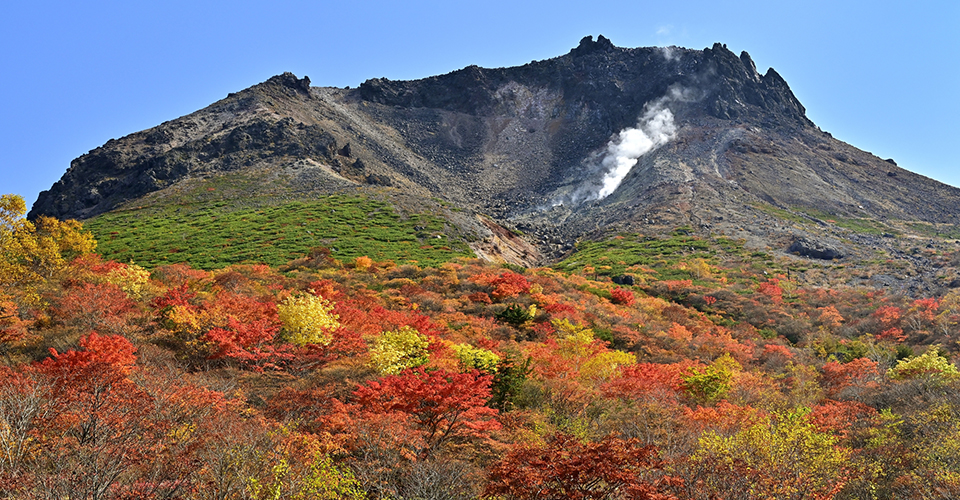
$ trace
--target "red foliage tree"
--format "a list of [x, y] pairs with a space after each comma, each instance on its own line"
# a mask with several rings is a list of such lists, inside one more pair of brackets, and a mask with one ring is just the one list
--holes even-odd
[[935, 298], [922, 298], [914, 301], [910, 309], [913, 314], [919, 317], [919, 319], [925, 322], [933, 322], [936, 318], [937, 312], [941, 306], [941, 302]]
[[[230, 358], [251, 365], [258, 369], [262, 366], [278, 368], [277, 362], [293, 359], [292, 346], [276, 346], [272, 345], [281, 327], [277, 311], [277, 306], [271, 297], [259, 298], [227, 291], [221, 291], [201, 306], [208, 325], [214, 325], [200, 338], [211, 345], [210, 359]], [[190, 295], [178, 291], [173, 294], [165, 295], [162, 299], [164, 304], [185, 306], [189, 303]]]
[[616, 288], [611, 291], [611, 300], [614, 304], [631, 305], [634, 303], [635, 299], [633, 292], [629, 290], [620, 288]]
[[666, 287], [669, 292], [674, 292], [688, 288], [690, 288], [693, 284], [693, 280], [666, 280], [659, 282]]
[[701, 432], [708, 430], [714, 430], [726, 434], [731, 434], [758, 422], [765, 414], [750, 406], [740, 406], [723, 400], [713, 406], [705, 407], [698, 406], [696, 409], [684, 408], [685, 417], [691, 428]]
[[571, 314], [576, 313], [576, 309], [572, 306], [565, 303], [558, 302], [545, 305], [544, 310], [550, 313], [555, 316], [563, 318], [565, 314]]
[[823, 366], [823, 377], [828, 396], [835, 399], [840, 398], [860, 399], [865, 391], [875, 389], [880, 386], [878, 382], [880, 375], [878, 363], [866, 358], [857, 358], [847, 363], [829, 362]]
[[862, 430], [865, 427], [875, 424], [874, 420], [878, 414], [876, 409], [860, 402], [854, 401], [836, 401], [828, 400], [823, 403], [813, 407], [810, 416], [812, 423], [821, 431], [830, 432], [842, 439], [846, 439], [858, 430]]
[[603, 386], [604, 393], [611, 397], [617, 397], [625, 399], [642, 399], [646, 398], [676, 400], [683, 383], [683, 376], [689, 371], [690, 367], [699, 365], [697, 361], [688, 360], [683, 362], [670, 364], [642, 363], [625, 367], [622, 371], [621, 376], [609, 382]]
[[621, 498], [635, 500], [664, 500], [676, 498], [662, 491], [677, 484], [681, 481], [661, 474], [662, 467], [654, 447], [641, 445], [637, 440], [626, 440], [610, 437], [597, 442], [583, 442], [566, 434], [555, 434], [544, 445], [521, 445], [489, 469], [490, 479], [484, 494], [501, 498], [520, 499], [567, 500]]
[[494, 299], [501, 300], [505, 298], [513, 297], [523, 293], [529, 293], [531, 286], [528, 280], [523, 276], [517, 273], [510, 271], [504, 271], [498, 275], [494, 275], [490, 273], [481, 273], [470, 277], [470, 280], [476, 283], [492, 287], [491, 295]]
[[225, 291], [221, 291], [206, 304], [206, 309], [211, 316], [221, 321], [227, 318], [231, 318], [242, 323], [253, 323], [259, 321], [265, 321], [279, 325], [277, 306], [272, 297], [265, 297], [261, 298]]
[[43, 471], [37, 484], [48, 489], [52, 497], [64, 496], [55, 492], [69, 491], [83, 498], [105, 489], [116, 482], [123, 472], [142, 459], [147, 451], [137, 440], [144, 430], [139, 427], [147, 407], [142, 405], [137, 388], [127, 377], [135, 369], [135, 347], [124, 337], [92, 333], [80, 340], [81, 350], [69, 350], [63, 353], [50, 349], [51, 356], [30, 368], [40, 379], [41, 386], [46, 388], [49, 410], [35, 423], [44, 452], [53, 471]]
[[478, 303], [492, 304], [492, 300], [490, 296], [485, 292], [476, 292], [468, 295], [467, 297], [471, 302]]
[[876, 334], [876, 338], [880, 340], [888, 340], [896, 342], [901, 342], [906, 339], [906, 335], [901, 327], [901, 321], [903, 312], [899, 307], [893, 306], [880, 306], [871, 316], [877, 320], [879, 333]]
[[399, 414], [407, 418], [419, 433], [424, 443], [418, 454], [421, 458], [428, 456], [447, 442], [485, 437], [487, 432], [501, 428], [497, 418], [498, 410], [484, 406], [491, 396], [492, 376], [482, 374], [476, 370], [466, 373], [454, 373], [443, 370], [428, 371], [423, 367], [405, 370], [398, 375], [387, 376], [358, 387], [353, 394], [354, 402], [358, 410], [364, 414]]
[[343, 404], [336, 400], [334, 390], [329, 385], [307, 389], [297, 389], [290, 387], [285, 387], [270, 398], [264, 410], [265, 415], [278, 421], [290, 420], [299, 422], [299, 429], [314, 434], [323, 434], [326, 417], [343, 408]]
[[211, 359], [229, 358], [258, 367], [280, 368], [278, 363], [294, 359], [291, 346], [284, 346], [276, 347], [271, 344], [279, 331], [280, 327], [276, 322], [269, 319], [263, 319], [247, 323], [242, 323], [230, 316], [225, 328], [217, 327], [211, 328], [202, 338], [213, 345], [213, 349], [210, 355]]
[[69, 386], [70, 391], [84, 392], [91, 391], [120, 382], [133, 371], [136, 360], [136, 348], [124, 337], [117, 335], [108, 335], [102, 336], [94, 332], [89, 335], [81, 338], [79, 342], [83, 350], [79, 351], [71, 350], [61, 353], [51, 347], [50, 351], [51, 357], [44, 360], [37, 365], [36, 369], [60, 385]]
[[85, 283], [79, 286], [68, 288], [66, 294], [58, 299], [53, 308], [57, 318], [64, 323], [74, 325], [85, 331], [95, 330], [120, 333], [126, 323], [126, 315], [134, 310], [134, 303], [130, 300], [125, 292], [117, 286], [109, 283]]
[[184, 283], [174, 288], [170, 288], [162, 295], [153, 299], [150, 303], [151, 307], [156, 310], [159, 314], [176, 306], [180, 306], [194, 308], [193, 302], [197, 295], [193, 292], [189, 290], [188, 284]]
[[757, 287], [757, 291], [771, 300], [775, 304], [782, 304], [783, 300], [782, 296], [783, 294], [783, 290], [780, 285], [780, 279], [772, 278], [764, 282], [760, 283]]
[[767, 344], [764, 347], [760, 355], [760, 359], [769, 365], [782, 365], [789, 360], [793, 359], [795, 355], [788, 347], [778, 344]]
[[[186, 384], [174, 373], [153, 373], [136, 368], [136, 348], [122, 336], [91, 334], [80, 339], [80, 349], [62, 352], [52, 349], [49, 359], [13, 370], [0, 368], [0, 428], [6, 431], [0, 443], [0, 490], [12, 484], [19, 498], [102, 498], [106, 499], [161, 498], [198, 498], [199, 490], [214, 491], [217, 487], [209, 477], [217, 471], [201, 465], [204, 460], [226, 453], [233, 467], [238, 466], [232, 451], [245, 436], [229, 435], [229, 427], [241, 422], [221, 394]], [[232, 480], [241, 484], [252, 476], [240, 470]]]
[[153, 271], [150, 276], [159, 281], [167, 286], [175, 286], [177, 287], [206, 278], [209, 274], [205, 271], [193, 269], [187, 264], [179, 263], [156, 267]]
[[15, 302], [8, 300], [0, 293], [0, 352], [3, 352], [7, 344], [16, 342], [27, 336], [30, 322], [21, 319], [20, 316], [19, 308]]
[[404, 326], [409, 326], [415, 329], [420, 333], [429, 337], [436, 336], [440, 333], [441, 327], [432, 321], [430, 317], [419, 313], [407, 310], [390, 310], [375, 302], [371, 297], [354, 297], [353, 298], [336, 302], [334, 307], [333, 312], [339, 316], [339, 320], [345, 329], [352, 330], [363, 336], [371, 336], [386, 331], [399, 329]]

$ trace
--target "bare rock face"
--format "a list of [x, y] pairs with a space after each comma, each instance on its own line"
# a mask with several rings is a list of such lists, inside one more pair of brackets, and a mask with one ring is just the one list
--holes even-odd
[[542, 256], [538, 248], [522, 238], [517, 234], [497, 224], [488, 218], [477, 217], [484, 229], [484, 238], [480, 241], [471, 244], [471, 248], [477, 256], [492, 262], [506, 262], [530, 267], [538, 265], [542, 260]]
[[[301, 194], [361, 187], [443, 200], [465, 211], [488, 214], [497, 225], [521, 229], [547, 260], [569, 251], [575, 239], [617, 231], [657, 233], [688, 225], [698, 232], [719, 232], [758, 239], [778, 248], [797, 232], [761, 213], [758, 205], [780, 210], [825, 211], [845, 217], [919, 221], [932, 224], [960, 224], [960, 190], [923, 177], [837, 140], [813, 124], [783, 78], [772, 67], [761, 74], [747, 52], [736, 55], [720, 43], [699, 51], [683, 48], [621, 48], [603, 37], [586, 37], [566, 55], [511, 68], [468, 68], [415, 81], [368, 80], [355, 89], [311, 87], [309, 79], [286, 73], [229, 96], [200, 111], [108, 143], [73, 161], [61, 180], [40, 195], [29, 217], [87, 218], [188, 180], [221, 172], [271, 172], [260, 185], [267, 186], [280, 172], [303, 164], [311, 167], [285, 181]], [[797, 253], [815, 258], [833, 258], [840, 253], [816, 244], [798, 243]], [[630, 153], [641, 135], [650, 143], [641, 153]]]
[[62, 218], [87, 218], [109, 210], [121, 203], [167, 187], [186, 177], [212, 172], [242, 169], [270, 159], [286, 157], [332, 159], [337, 149], [336, 139], [316, 125], [302, 122], [288, 116], [277, 119], [263, 113], [262, 102], [273, 97], [286, 100], [309, 99], [309, 78], [298, 79], [289, 72], [275, 77], [238, 95], [234, 94], [204, 110], [107, 143], [74, 160], [64, 176], [48, 190], [41, 193], [29, 216], [50, 215]]
[[597, 116], [594, 124], [603, 126], [603, 137], [635, 123], [647, 103], [666, 95], [671, 86], [680, 85], [691, 92], [688, 101], [696, 100], [699, 104], [693, 114], [705, 111], [713, 117], [731, 120], [739, 118], [757, 117], [766, 122], [784, 125], [811, 126], [804, 109], [781, 77], [772, 68], [760, 76], [746, 51], [738, 57], [719, 43], [705, 50], [644, 48], [628, 49], [616, 47], [601, 35], [596, 42], [587, 36], [567, 55], [514, 68], [487, 69], [471, 66], [445, 75], [412, 81], [369, 80], [360, 85], [357, 93], [362, 100], [398, 107], [439, 109], [476, 116], [489, 116], [536, 113], [518, 101], [517, 91], [509, 92], [511, 82], [521, 87], [547, 90], [562, 99], [551, 104], [550, 117], [569, 119], [577, 115], [581, 106], [588, 105]]

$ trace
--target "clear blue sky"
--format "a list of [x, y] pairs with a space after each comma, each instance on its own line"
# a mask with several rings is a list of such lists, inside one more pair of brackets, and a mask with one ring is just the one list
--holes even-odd
[[490, 0], [482, 2], [421, 1], [337, 1], [207, 2], [194, 0], [73, 2], [44, 0], [10, 1], [0, 8], [0, 193], [20, 193], [29, 205], [65, 172], [71, 160], [110, 140], [181, 116], [284, 71], [309, 76], [315, 86], [356, 86], [368, 78], [412, 79], [445, 73], [472, 64], [488, 67], [512, 66], [565, 54], [584, 36], [602, 34], [623, 47], [676, 45], [700, 50], [720, 41], [736, 52], [748, 50], [761, 72], [772, 66], [785, 78], [815, 123], [838, 138], [884, 158], [894, 158], [900, 166], [960, 187], [960, 162], [955, 151], [960, 142], [960, 3], [954, 0], [928, 1], [706, 1], [666, 2], [618, 1], [535, 2]]

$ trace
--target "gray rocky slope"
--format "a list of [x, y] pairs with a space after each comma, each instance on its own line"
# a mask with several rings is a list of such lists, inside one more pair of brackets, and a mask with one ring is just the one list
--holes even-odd
[[[924, 177], [837, 140], [813, 124], [783, 78], [771, 68], [761, 75], [746, 51], [738, 56], [720, 44], [701, 50], [678, 48], [620, 48], [602, 36], [585, 38], [566, 55], [517, 67], [489, 69], [472, 66], [444, 75], [414, 81], [368, 80], [355, 89], [312, 87], [309, 80], [287, 73], [231, 95], [197, 112], [109, 142], [73, 161], [61, 180], [40, 195], [29, 216], [45, 214], [63, 218], [88, 218], [190, 179], [223, 172], [290, 170], [303, 190], [318, 193], [374, 185], [414, 197], [439, 198], [465, 210], [485, 214], [504, 225], [522, 230], [548, 257], [569, 249], [572, 240], [616, 231], [658, 232], [686, 225], [699, 232], [719, 231], [785, 250], [815, 238], [814, 248], [830, 247], [830, 257], [844, 254], [833, 249], [858, 244], [840, 234], [809, 234], [756, 207], [786, 209], [802, 215], [807, 208], [843, 217], [922, 222], [933, 226], [958, 224], [959, 190]], [[607, 172], [620, 161], [625, 165], [618, 180]], [[639, 155], [630, 148], [646, 140], [649, 151]]]

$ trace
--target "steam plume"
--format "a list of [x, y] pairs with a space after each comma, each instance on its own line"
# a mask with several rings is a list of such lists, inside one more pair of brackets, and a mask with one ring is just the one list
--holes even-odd
[[673, 103], [697, 101], [698, 96], [696, 91], [676, 84], [668, 89], [667, 94], [645, 105], [643, 114], [638, 120], [637, 126], [624, 129], [609, 141], [605, 149], [593, 155], [585, 161], [585, 175], [589, 180], [566, 194], [553, 199], [552, 206], [568, 204], [575, 205], [585, 202], [605, 198], [614, 192], [643, 155], [667, 143], [676, 137], [677, 129], [673, 113], [668, 105]]
[[603, 174], [600, 188], [592, 199], [602, 199], [614, 192], [642, 155], [674, 139], [676, 135], [676, 128], [672, 111], [665, 106], [664, 99], [659, 99], [652, 107], [648, 105], [636, 128], [628, 128], [621, 131], [615, 139], [610, 141], [600, 163]]
[[670, 62], [675, 61], [679, 59], [676, 46], [668, 46], [666, 47], [658, 47], [656, 48], [664, 58], [666, 61]]

